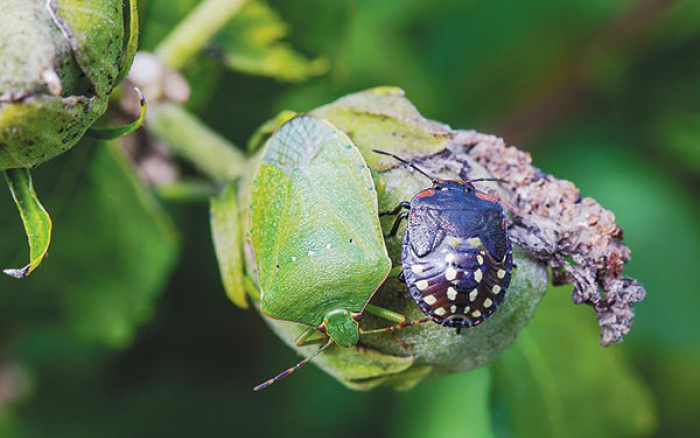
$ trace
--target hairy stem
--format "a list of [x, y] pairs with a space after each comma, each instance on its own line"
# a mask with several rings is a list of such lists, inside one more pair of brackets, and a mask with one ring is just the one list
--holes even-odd
[[234, 145], [202, 123], [197, 117], [178, 105], [172, 104], [162, 104], [152, 110], [149, 115], [148, 122], [150, 132], [159, 138], [167, 142], [173, 152], [192, 164], [196, 168], [209, 177], [219, 182], [223, 182], [235, 180], [243, 174], [246, 164], [246, 158]]

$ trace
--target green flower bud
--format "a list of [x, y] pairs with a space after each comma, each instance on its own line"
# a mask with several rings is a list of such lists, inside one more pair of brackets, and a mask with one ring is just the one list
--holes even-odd
[[132, 61], [137, 39], [136, 12], [132, 2], [121, 0], [0, 0], [2, 14], [0, 28], [0, 170], [34, 167], [70, 149], [105, 111], [110, 93], [121, 80]]
[[[399, 389], [409, 389], [427, 376], [463, 372], [489, 363], [508, 347], [533, 314], [548, 285], [546, 267], [525, 251], [515, 246], [514, 251], [515, 268], [505, 301], [491, 317], [479, 326], [463, 330], [461, 334], [431, 322], [390, 333], [363, 335], [357, 347], [347, 348], [333, 346], [314, 359], [314, 363], [350, 388], [365, 390], [384, 384]], [[425, 177], [389, 158], [372, 153], [373, 148], [399, 153], [420, 162], [420, 166], [432, 174], [444, 179], [460, 179], [460, 171], [467, 169], [469, 179], [490, 176], [468, 154], [455, 131], [444, 125], [427, 120], [421, 116], [400, 90], [393, 88], [378, 88], [343, 98], [329, 105], [313, 110], [312, 114], [326, 119], [345, 132], [355, 143], [374, 172], [379, 198], [379, 211], [388, 210], [402, 201], [410, 200], [414, 195], [432, 184]], [[369, 302], [404, 315], [410, 320], [425, 316], [410, 296], [405, 285], [395, 278], [388, 278]], [[319, 346], [297, 347], [293, 341], [306, 328], [298, 324], [264, 318], [274, 331], [291, 347], [305, 357], [314, 353]], [[401, 231], [398, 237], [386, 239], [386, 245], [394, 266], [401, 266]], [[361, 323], [362, 329], [373, 329], [396, 324], [367, 313]], [[251, 249], [246, 247], [247, 273], [255, 278], [255, 262]], [[247, 206], [247, 189], [243, 188], [240, 205]], [[392, 218], [381, 221], [385, 232], [391, 228]], [[495, 183], [489, 183], [489, 189], [498, 195], [500, 188]]]

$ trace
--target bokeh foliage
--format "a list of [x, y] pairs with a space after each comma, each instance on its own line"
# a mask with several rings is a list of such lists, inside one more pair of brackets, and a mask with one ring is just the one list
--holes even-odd
[[[253, 395], [250, 386], [297, 360], [252, 312], [238, 311], [226, 298], [209, 237], [208, 204], [182, 205], [159, 201], [135, 177], [130, 165], [115, 147], [87, 143], [34, 172], [36, 188], [56, 222], [53, 247], [41, 270], [27, 283], [0, 277], [0, 376], [4, 377], [7, 363], [21, 364], [28, 376], [24, 398], [8, 406], [0, 399], [0, 437], [216, 436], [231, 433], [356, 436], [358, 429], [388, 436], [421, 436], [436, 430], [458, 436], [693, 436], [700, 428], [694, 409], [700, 399], [700, 349], [695, 311], [700, 301], [691, 273], [700, 259], [699, 151], [700, 147], [700, 3], [693, 1], [487, 1], [269, 0], [270, 22], [286, 23], [277, 33], [306, 60], [327, 59], [330, 71], [301, 83], [289, 83], [224, 67], [221, 41], [183, 67], [194, 93], [188, 108], [241, 148], [259, 125], [284, 108], [304, 112], [348, 93], [385, 83], [402, 87], [424, 115], [457, 127], [498, 134], [532, 153], [536, 165], [557, 176], [570, 179], [616, 214], [633, 254], [628, 272], [646, 285], [649, 297], [638, 308], [634, 328], [624, 344], [599, 348], [593, 314], [568, 302], [568, 290], [550, 288], [537, 314], [514, 345], [491, 366], [467, 374], [426, 382], [404, 395], [382, 390], [367, 394], [348, 391], [320, 372], [309, 368], [266, 393]], [[141, 1], [143, 48], [151, 51], [197, 1]], [[27, 259], [9, 192], [0, 189], [0, 266], [19, 266]]]

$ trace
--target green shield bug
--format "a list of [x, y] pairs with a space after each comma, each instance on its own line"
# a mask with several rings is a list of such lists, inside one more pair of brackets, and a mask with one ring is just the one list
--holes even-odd
[[[298, 345], [315, 342], [309, 339], [315, 332], [322, 334], [324, 344], [315, 354], [253, 389], [261, 390], [297, 370], [332, 344], [348, 348], [357, 344], [361, 335], [393, 330], [411, 325], [402, 315], [368, 304], [374, 293], [387, 277], [391, 269], [391, 262], [387, 254], [379, 221], [377, 195], [371, 172], [358, 149], [344, 133], [325, 120], [309, 115], [301, 115], [285, 123], [268, 141], [253, 179], [249, 220], [250, 238], [256, 261], [261, 292], [261, 312], [269, 317], [299, 323], [309, 327], [297, 340]], [[393, 327], [362, 332], [359, 325], [365, 310], [400, 324]]]

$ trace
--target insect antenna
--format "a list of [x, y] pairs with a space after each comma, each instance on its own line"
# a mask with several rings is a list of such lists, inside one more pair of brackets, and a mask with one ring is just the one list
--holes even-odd
[[276, 376], [254, 387], [252, 391], [259, 391], [265, 389], [273, 384], [278, 381], [287, 377], [293, 373], [301, 368], [313, 359], [320, 354], [331, 345], [334, 343], [330, 338], [327, 343], [313, 354], [292, 367], [287, 369]]
[[437, 179], [431, 176], [421, 169], [412, 163], [394, 154], [380, 150], [372, 149], [373, 152], [383, 155], [389, 156], [409, 166], [434, 182]]
[[506, 183], [508, 183], [508, 181], [502, 179], [496, 178], [476, 178], [478, 179], [473, 179], [465, 181], [464, 182], [465, 184], [469, 184], [474, 182], [491, 181]]

